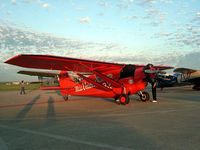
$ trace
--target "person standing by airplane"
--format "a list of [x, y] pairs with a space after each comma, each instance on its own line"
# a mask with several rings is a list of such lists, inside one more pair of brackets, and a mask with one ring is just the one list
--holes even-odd
[[152, 94], [153, 98], [152, 102], [157, 102], [156, 93], [156, 87], [157, 85], [156, 80], [150, 84], [152, 84]]
[[24, 93], [25, 95], [25, 89], [24, 80], [22, 80], [20, 84], [21, 88], [20, 94]]
[[[150, 102], [157, 102], [156, 93], [156, 88], [157, 84], [156, 80], [157, 76], [155, 73], [148, 73], [146, 76], [147, 81], [150, 83], [151, 83], [152, 87], [152, 92], [153, 100]], [[152, 64], [148, 64], [145, 69], [150, 69], [148, 70], [155, 71], [156, 70]]]

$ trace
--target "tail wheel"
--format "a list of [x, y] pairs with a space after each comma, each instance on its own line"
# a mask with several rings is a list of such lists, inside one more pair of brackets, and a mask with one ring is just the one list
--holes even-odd
[[143, 91], [141, 96], [140, 94], [140, 100], [144, 102], [149, 101], [150, 98], [149, 93], [144, 91], [144, 93]]
[[128, 104], [129, 104], [130, 100], [128, 95], [122, 94], [119, 98], [120, 103], [125, 105]]
[[68, 99], [68, 95], [64, 95], [63, 97], [66, 102]]

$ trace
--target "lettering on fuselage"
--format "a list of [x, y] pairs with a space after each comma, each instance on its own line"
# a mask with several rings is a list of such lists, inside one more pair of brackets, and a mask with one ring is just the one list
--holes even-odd
[[[75, 92], [78, 92], [87, 90], [95, 87], [96, 86], [90, 83], [82, 82], [84, 83], [82, 83], [77, 86], [75, 86]], [[107, 83], [108, 82], [103, 82], [102, 85], [110, 89], [112, 89], [112, 88], [111, 84]]]
[[78, 92], [83, 91], [94, 87], [96, 86], [90, 83], [83, 82], [83, 83], [78, 86], [75, 86], [75, 92]]
[[111, 84], [105, 81], [101, 84], [104, 86], [110, 89], [112, 89], [112, 88]]

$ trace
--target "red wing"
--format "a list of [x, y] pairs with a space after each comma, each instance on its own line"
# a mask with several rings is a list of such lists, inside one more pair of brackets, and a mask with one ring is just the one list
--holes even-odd
[[125, 65], [123, 64], [112, 63], [97, 61], [93, 61], [89, 60], [79, 59], [67, 57], [63, 57], [47, 55], [29, 55], [21, 54], [10, 59], [5, 62], [6, 63], [22, 67], [31, 68], [41, 69], [58, 70], [65, 70], [79, 72], [91, 72], [94, 70], [99, 70], [103, 71], [110, 70], [116, 70], [120, 69]]
[[[112, 63], [97, 61], [88, 60], [72, 58], [68, 57], [63, 57], [48, 55], [31, 55], [21, 54], [10, 59], [5, 62], [6, 63], [19, 66], [21, 67], [32, 68], [40, 69], [59, 70], [63, 70], [79, 72], [91, 72], [94, 70], [98, 71], [102, 73], [103, 72], [111, 71], [118, 72], [126, 65], [124, 64]], [[163, 70], [166, 69], [170, 69], [173, 67], [163, 66], [153, 66], [157, 69]], [[146, 65], [136, 65], [136, 67], [143, 67]]]

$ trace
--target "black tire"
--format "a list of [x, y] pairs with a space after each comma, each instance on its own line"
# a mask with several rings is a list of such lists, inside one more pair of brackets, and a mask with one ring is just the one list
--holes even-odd
[[200, 85], [194, 85], [192, 89], [194, 90], [198, 90], [196, 91], [200, 90]]
[[130, 100], [128, 95], [122, 94], [119, 98], [120, 103], [124, 105], [129, 104]]
[[149, 93], [144, 91], [144, 93], [143, 91], [141, 96], [140, 94], [140, 100], [143, 102], [149, 101], [150, 97]]
[[63, 97], [66, 102], [68, 99], [68, 95], [64, 95]]

